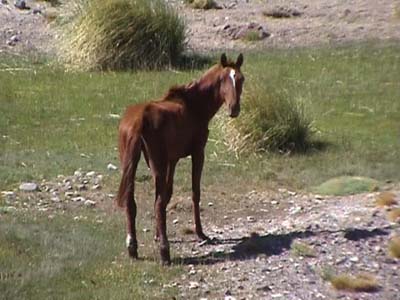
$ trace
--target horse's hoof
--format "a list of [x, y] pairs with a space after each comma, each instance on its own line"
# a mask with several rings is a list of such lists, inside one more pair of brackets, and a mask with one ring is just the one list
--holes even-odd
[[165, 265], [169, 265], [171, 264], [170, 253], [169, 248], [165, 248], [163, 249], [164, 248], [160, 249], [161, 263], [161, 264], [165, 266]]
[[201, 241], [210, 241], [211, 239], [202, 232], [197, 234], [198, 235], [198, 239]]
[[138, 253], [137, 248], [132, 247], [128, 247], [128, 251], [129, 255], [132, 259], [138, 259]]

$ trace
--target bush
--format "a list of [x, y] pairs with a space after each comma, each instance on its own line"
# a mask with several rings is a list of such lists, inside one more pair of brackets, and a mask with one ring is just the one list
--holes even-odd
[[269, 151], [276, 152], [303, 152], [307, 150], [311, 144], [310, 140], [312, 133], [311, 122], [306, 118], [303, 103], [295, 101], [283, 92], [270, 92], [263, 88], [255, 86], [243, 100], [243, 107], [242, 112], [238, 119], [227, 123], [233, 125], [233, 128], [228, 128], [228, 136], [227, 140], [229, 147], [237, 152]]
[[68, 12], [62, 16], [60, 24], [64, 32], [60, 55], [63, 61], [71, 67], [86, 70], [111, 70], [153, 68], [175, 63], [184, 49], [185, 27], [183, 22], [174, 11], [161, 0], [72, 0], [66, 2], [63, 11]]

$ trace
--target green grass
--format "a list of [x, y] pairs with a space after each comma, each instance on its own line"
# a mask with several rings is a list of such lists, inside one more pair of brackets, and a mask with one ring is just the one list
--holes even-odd
[[[46, 214], [36, 214], [32, 211], [28, 214], [19, 213], [15, 215], [11, 214], [1, 215], [0, 222], [0, 291], [3, 299], [135, 299], [143, 297], [147, 299], [163, 299], [170, 298], [178, 292], [173, 288], [166, 288], [162, 286], [171, 282], [181, 271], [179, 266], [167, 268], [162, 268], [158, 262], [154, 260], [154, 248], [146, 249], [140, 248], [141, 252], [151, 253], [151, 257], [141, 261], [131, 262], [126, 254], [121, 252], [124, 247], [124, 236], [122, 218], [115, 214], [102, 217], [103, 223], [99, 224], [95, 220], [97, 215], [92, 212], [78, 212], [87, 216], [87, 220], [74, 220], [72, 214], [56, 214], [54, 218], [50, 220]], [[151, 244], [148, 239], [145, 244]]]
[[[271, 86], [275, 90], [290, 93], [292, 99], [302, 105], [306, 117], [310, 119], [316, 132], [313, 138], [314, 148], [305, 154], [285, 155], [271, 153], [239, 156], [239, 160], [224, 144], [223, 137], [226, 133], [213, 121], [203, 181], [205, 185], [247, 186], [239, 183], [246, 179], [250, 185], [288, 185], [294, 188], [312, 188], [331, 178], [341, 176], [366, 176], [380, 181], [391, 180], [398, 181], [400, 177], [397, 167], [400, 163], [399, 146], [400, 90], [399, 47], [391, 44], [381, 47], [368, 44], [336, 48], [301, 50], [271, 51], [267, 53], [256, 53], [245, 55], [244, 73], [246, 77], [245, 88], [242, 101], [245, 103], [251, 89], [256, 83]], [[0, 189], [10, 188], [21, 181], [33, 179], [51, 178], [59, 174], [69, 174], [78, 168], [106, 172], [107, 162], [118, 164], [116, 147], [118, 120], [111, 118], [108, 114], [121, 114], [128, 104], [161, 96], [172, 84], [188, 82], [198, 77], [201, 71], [116, 73], [70, 73], [41, 63], [25, 65], [23, 70], [3, 70], [22, 66], [7, 58], [1, 62], [0, 119]], [[191, 161], [185, 160], [178, 165], [176, 185], [190, 190], [190, 176], [185, 176]], [[146, 171], [143, 167], [138, 176], [143, 176]], [[111, 177], [117, 182], [118, 173]]]
[[[246, 77], [243, 101], [249, 98], [249, 91], [256, 84], [262, 84], [291, 95], [292, 99], [302, 105], [316, 132], [313, 138], [314, 147], [306, 153], [289, 155], [271, 153], [240, 155], [228, 149], [223, 138], [227, 133], [223, 128], [225, 108], [212, 125], [203, 179], [203, 188], [214, 191], [228, 202], [232, 193], [279, 185], [307, 189], [317, 186], [331, 178], [341, 176], [365, 176], [380, 180], [400, 181], [399, 165], [400, 71], [400, 46], [388, 44], [381, 46], [367, 44], [339, 48], [303, 49], [246, 54], [243, 72]], [[116, 193], [120, 172], [107, 172], [106, 167], [109, 162], [117, 164], [117, 133], [118, 121], [109, 114], [121, 114], [127, 105], [161, 96], [172, 84], [188, 82], [198, 77], [202, 71], [190, 70], [151, 72], [90, 73], [70, 72], [48, 65], [39, 56], [31, 61], [0, 57], [0, 190], [14, 189], [21, 181], [51, 179], [59, 174], [70, 175], [75, 169], [93, 170], [106, 174], [103, 191]], [[133, 294], [138, 297], [164, 299], [176, 295], [174, 289], [162, 289], [163, 284], [179, 280], [182, 271], [179, 266], [161, 269], [158, 263], [158, 249], [152, 242], [151, 234], [144, 235], [142, 228], [153, 228], [149, 217], [141, 211], [138, 223], [139, 241], [144, 243], [138, 253], [147, 260], [130, 263], [124, 247], [124, 218], [119, 214], [104, 211], [100, 208], [94, 211], [80, 210], [78, 214], [86, 216], [87, 220], [74, 221], [75, 214], [68, 211], [51, 219], [45, 214], [8, 211], [0, 214], [0, 295], [8, 299], [131, 299]], [[190, 191], [190, 159], [180, 161], [176, 174], [175, 192], [182, 195]], [[139, 210], [146, 204], [151, 212], [152, 196], [146, 167], [141, 162], [138, 177], [149, 190], [146, 195], [140, 195]], [[94, 221], [100, 213], [104, 222], [100, 225]]]

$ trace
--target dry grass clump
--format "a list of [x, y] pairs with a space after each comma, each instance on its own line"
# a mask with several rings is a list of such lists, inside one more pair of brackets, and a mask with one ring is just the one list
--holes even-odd
[[172, 9], [163, 0], [72, 0], [65, 3], [60, 23], [64, 32], [60, 54], [63, 61], [70, 67], [82, 70], [111, 70], [151, 68], [156, 68], [175, 63], [184, 49], [185, 28], [184, 23]]
[[398, 203], [395, 199], [396, 197], [394, 193], [388, 192], [382, 192], [377, 198], [375, 202], [376, 205], [381, 207], [388, 206], [396, 205]]
[[380, 287], [376, 279], [372, 275], [368, 274], [360, 274], [356, 276], [352, 276], [347, 274], [342, 274], [340, 275], [332, 276], [329, 280], [335, 289], [342, 290], [353, 292], [374, 292], [378, 291]]
[[400, 259], [400, 238], [399, 236], [395, 236], [389, 241], [388, 252], [389, 250], [389, 255], [394, 258]]
[[199, 9], [216, 9], [220, 8], [218, 4], [213, 0], [186, 0], [184, 1], [192, 7], [192, 8]]
[[303, 152], [307, 150], [311, 144], [310, 139], [313, 133], [312, 124], [305, 114], [303, 103], [294, 100], [282, 92], [278, 92], [272, 93], [263, 86], [255, 86], [249, 91], [246, 98], [243, 102], [243, 108], [240, 117], [234, 120], [228, 121], [221, 125], [222, 129], [226, 134], [226, 145], [238, 155], [242, 153], [261, 152], [269, 151], [285, 153], [296, 152]]
[[297, 256], [308, 257], [315, 257], [317, 256], [315, 250], [309, 245], [305, 243], [297, 242], [296, 242], [291, 245], [291, 250], [293, 254]]
[[387, 217], [389, 221], [394, 222], [400, 222], [400, 208], [398, 207], [396, 208], [395, 208], [388, 212]]

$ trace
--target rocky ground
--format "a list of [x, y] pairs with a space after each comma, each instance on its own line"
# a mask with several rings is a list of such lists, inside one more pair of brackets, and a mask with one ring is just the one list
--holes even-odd
[[[327, 197], [310, 194], [301, 194], [283, 189], [276, 191], [251, 191], [244, 194], [227, 195], [208, 188], [203, 195], [202, 213], [205, 230], [213, 239], [212, 243], [197, 242], [190, 229], [192, 225], [190, 199], [177, 195], [173, 197], [168, 214], [169, 234], [174, 262], [183, 265], [185, 273], [175, 281], [163, 286], [164, 290], [174, 286], [180, 290], [177, 299], [369, 299], [382, 299], [393, 300], [400, 299], [400, 263], [388, 254], [388, 242], [394, 236], [400, 234], [400, 223], [387, 221], [387, 209], [377, 207], [375, 202], [380, 192], [343, 197]], [[104, 175], [96, 173], [78, 170], [71, 176], [60, 175], [55, 180], [21, 184], [18, 190], [1, 192], [7, 205], [1, 208], [3, 213], [19, 210], [43, 212], [51, 219], [67, 211], [72, 212], [76, 221], [88, 217], [82, 212], [82, 208], [95, 210], [99, 213], [96, 222], [103, 223], [101, 216], [112, 211], [114, 194], [107, 193], [102, 189]], [[326, 278], [329, 274], [372, 274], [380, 286], [374, 293], [354, 293], [335, 290]], [[152, 193], [151, 183], [138, 183], [139, 209], [147, 216], [153, 216], [151, 202], [143, 209], [143, 199]], [[145, 234], [153, 234], [151, 221], [145, 228], [139, 218], [139, 226]], [[400, 201], [400, 190], [393, 185], [395, 200]], [[115, 171], [114, 166], [109, 166], [110, 172]]]
[[[400, 40], [400, 4], [392, 0], [371, 1], [367, 0], [351, 0], [347, 1], [335, 0], [322, 0], [318, 1], [306, 0], [287, 1], [277, 0], [264, 1], [260, 0], [216, 0], [218, 9], [203, 10], [190, 8], [183, 0], [166, 0], [182, 15], [187, 25], [187, 41], [188, 49], [203, 52], [213, 50], [227, 49], [240, 50], [275, 47], [281, 48], [311, 46], [369, 40]], [[53, 8], [48, 2], [32, 0], [26, 0], [26, 10], [15, 7], [14, 0], [1, 0], [0, 5], [0, 52], [24, 53], [38, 51], [47, 54], [54, 54], [54, 49], [56, 34], [51, 23], [62, 8]], [[248, 32], [252, 32], [256, 35], [246, 39]]]

